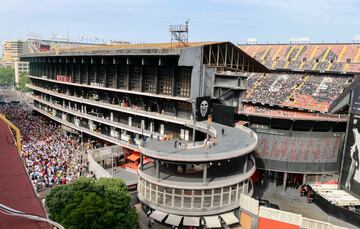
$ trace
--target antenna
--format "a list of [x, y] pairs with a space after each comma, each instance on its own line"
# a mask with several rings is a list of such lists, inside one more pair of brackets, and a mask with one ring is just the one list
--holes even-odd
[[186, 19], [185, 24], [175, 25], [170, 25], [169, 27], [169, 31], [171, 34], [171, 48], [173, 43], [173, 42], [177, 42], [179, 47], [187, 47], [188, 45], [188, 37], [189, 29], [188, 25], [189, 23], [189, 19]]

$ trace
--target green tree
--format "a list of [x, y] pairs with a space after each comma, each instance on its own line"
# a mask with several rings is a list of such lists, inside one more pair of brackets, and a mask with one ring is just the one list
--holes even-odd
[[71, 184], [55, 187], [46, 198], [46, 204], [51, 219], [61, 224], [67, 229], [99, 229], [103, 228], [116, 229], [129, 229], [136, 228], [137, 224], [137, 217], [135, 209], [131, 205], [131, 197], [126, 186], [121, 180], [112, 178], [102, 178], [96, 181], [89, 178], [80, 177], [76, 182]]
[[21, 73], [19, 79], [18, 89], [23, 92], [29, 92], [30, 90], [30, 89], [26, 87], [26, 84], [30, 83], [30, 79], [28, 77], [26, 73]]
[[15, 82], [15, 72], [14, 68], [6, 67], [2, 67], [4, 68], [0, 68], [0, 85], [7, 85], [14, 84]]

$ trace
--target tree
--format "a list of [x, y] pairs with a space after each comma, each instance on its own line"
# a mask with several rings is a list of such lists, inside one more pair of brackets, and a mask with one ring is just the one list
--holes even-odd
[[4, 68], [0, 68], [0, 85], [10, 85], [15, 83], [15, 72], [14, 68], [6, 67], [2, 67]]
[[30, 83], [30, 79], [28, 77], [26, 73], [21, 73], [20, 76], [19, 82], [18, 89], [23, 92], [28, 92], [31, 90], [26, 87], [26, 84]]
[[110, 178], [101, 178], [96, 181], [89, 178], [80, 177], [76, 182], [71, 184], [55, 187], [46, 198], [46, 205], [48, 209], [50, 218], [55, 221], [61, 224], [68, 229], [99, 229], [103, 228], [116, 229], [129, 229], [136, 228], [137, 224], [137, 217], [135, 209], [131, 205], [131, 197], [126, 186], [120, 179]]

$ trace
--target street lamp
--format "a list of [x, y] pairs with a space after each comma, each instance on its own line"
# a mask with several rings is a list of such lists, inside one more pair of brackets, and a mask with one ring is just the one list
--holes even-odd
[[195, 137], [196, 129], [195, 131], [196, 117], [196, 100], [194, 99], [192, 99], [192, 105], [193, 121], [193, 131], [192, 138], [193, 144], [195, 147]]

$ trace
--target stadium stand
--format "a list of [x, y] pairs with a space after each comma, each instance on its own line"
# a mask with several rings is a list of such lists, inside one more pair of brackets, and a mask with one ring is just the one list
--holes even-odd
[[303, 70], [339, 72], [343, 73], [348, 72], [360, 72], [360, 45], [351, 43], [345, 44], [269, 44], [247, 45], [239, 45], [240, 48], [270, 69], [289, 69], [295, 71], [305, 71]]
[[298, 120], [321, 120], [325, 121], [326, 120], [330, 121], [339, 120], [347, 120], [347, 115], [339, 114], [335, 114], [337, 115], [331, 114], [313, 113], [301, 111], [293, 110], [289, 110], [278, 108], [280, 109], [276, 109], [264, 106], [259, 106], [251, 104], [244, 104], [243, 111], [239, 112], [245, 114], [250, 115], [250, 114], [254, 115], [255, 114], [259, 116], [269, 117], [276, 118], [294, 118]]
[[282, 106], [319, 112], [327, 112], [332, 103], [352, 81], [353, 77], [342, 77], [327, 75], [293, 74], [279, 73], [270, 73], [266, 74], [262, 73], [253, 73], [248, 75], [247, 88], [248, 88], [244, 102], [249, 103], [276, 106]]

